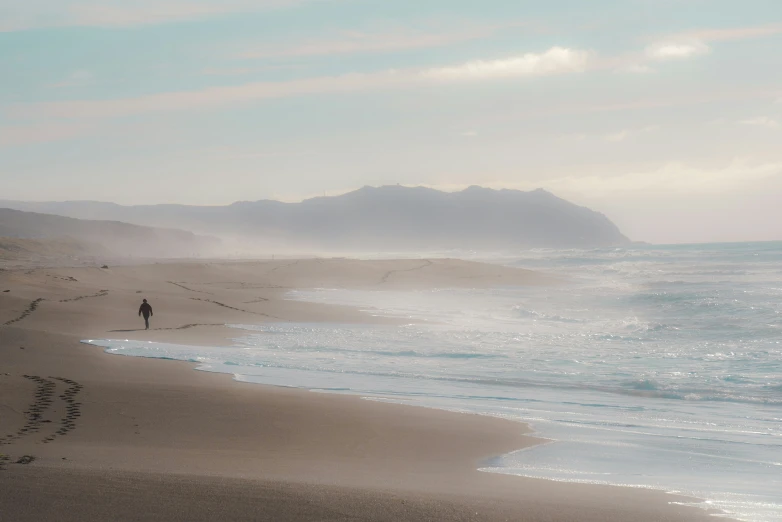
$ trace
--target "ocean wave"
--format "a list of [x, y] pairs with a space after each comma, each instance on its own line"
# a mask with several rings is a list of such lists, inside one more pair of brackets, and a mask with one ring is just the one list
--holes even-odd
[[526, 317], [548, 321], [566, 323], [582, 323], [583, 321], [579, 319], [567, 317], [556, 314], [548, 314], [528, 309], [518, 305], [513, 307], [513, 309], [516, 314], [521, 317]]
[[[250, 367], [311, 372], [368, 378], [409, 379], [423, 383], [436, 382], [514, 390], [560, 390], [566, 395], [575, 392], [588, 391], [627, 396], [703, 403], [714, 402], [772, 405], [782, 405], [782, 397], [778, 395], [782, 388], [782, 383], [763, 386], [751, 385], [750, 379], [733, 375], [723, 376], [715, 381], [737, 386], [735, 390], [722, 387], [684, 387], [675, 383], [663, 383], [658, 379], [643, 377], [610, 383], [607, 376], [602, 377], [602, 382], [582, 382], [577, 372], [560, 370], [556, 372], [536, 372], [539, 378], [531, 378], [499, 376], [490, 378], [480, 375], [443, 374], [438, 366], [406, 366], [400, 362], [404, 359], [427, 360], [484, 360], [509, 359], [508, 354], [498, 353], [397, 350], [365, 350], [331, 347], [273, 347], [272, 352], [289, 351], [302, 354], [320, 354], [337, 356], [382, 357], [399, 363], [390, 368], [349, 367], [335, 359], [316, 360], [311, 358], [284, 360], [278, 356], [259, 361], [256, 355], [244, 351], [236, 353], [242, 357], [227, 357], [223, 350], [210, 357], [199, 355], [197, 346], [180, 353], [166, 352], [147, 344], [132, 348], [126, 345], [121, 348], [111, 347], [111, 341], [93, 342], [105, 347], [107, 352], [205, 364], [221, 364], [234, 367]], [[724, 355], [729, 359], [736, 359], [736, 354], [714, 354], [704, 360], [720, 359]], [[574, 360], [569, 365], [584, 366], [580, 361]], [[515, 400], [512, 394], [506, 396], [507, 400]], [[493, 397], [506, 397], [495, 393]], [[770, 365], [770, 369], [779, 365]]]
[[642, 379], [640, 380], [627, 382], [623, 384], [628, 387], [636, 390], [649, 391], [655, 391], [659, 389], [659, 383], [653, 380], [649, 379]]
[[[426, 352], [414, 350], [401, 350], [397, 351], [393, 350], [371, 349], [370, 348], [362, 349], [343, 348], [336, 346], [296, 346], [274, 345], [271, 347], [277, 350], [293, 352], [335, 354], [351, 354], [365, 356], [369, 357], [374, 356], [410, 358], [435, 359], [505, 359], [509, 357], [503, 354], [472, 352]], [[258, 346], [255, 342], [245, 340], [243, 344], [250, 346]]]

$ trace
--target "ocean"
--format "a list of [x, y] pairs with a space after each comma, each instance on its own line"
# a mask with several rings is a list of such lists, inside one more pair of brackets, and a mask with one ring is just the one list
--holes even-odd
[[403, 291], [319, 289], [289, 292], [288, 299], [351, 305], [375, 315], [403, 318], [402, 326], [286, 323], [236, 326], [234, 346], [209, 348], [119, 340], [89, 340], [115, 354], [194, 361], [200, 370], [229, 373], [241, 381], [303, 388], [321, 392], [358, 394], [363, 398], [496, 416], [526, 422], [548, 443], [497, 457], [483, 464], [482, 471], [565, 481], [660, 489], [705, 499], [701, 507], [720, 509], [736, 519], [757, 522], [782, 521], [782, 243], [655, 246], [591, 250], [541, 250], [485, 255], [459, 252], [456, 256], [544, 271], [569, 281], [566, 285], [550, 287]]

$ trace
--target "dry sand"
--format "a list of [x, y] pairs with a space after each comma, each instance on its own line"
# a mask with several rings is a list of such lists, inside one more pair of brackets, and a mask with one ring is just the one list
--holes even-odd
[[[106, 355], [101, 349], [78, 342], [85, 338], [126, 338], [196, 344], [224, 344], [235, 332], [222, 324], [273, 321], [379, 321], [354, 309], [283, 300], [286, 289], [314, 287], [403, 288], [548, 284], [555, 281], [532, 272], [454, 260], [406, 260], [396, 261], [306, 260], [273, 262], [160, 264], [107, 268], [20, 269], [0, 271], [0, 468], [0, 520], [476, 520], [585, 521], [706, 520], [705, 512], [671, 503], [678, 498], [658, 492], [559, 483], [477, 472], [483, 460], [538, 443], [523, 424], [503, 420], [234, 382], [229, 376], [192, 371], [192, 364]], [[149, 332], [136, 313], [142, 297], [148, 298], [155, 312]], [[26, 455], [36, 458], [30, 464], [15, 463]]]

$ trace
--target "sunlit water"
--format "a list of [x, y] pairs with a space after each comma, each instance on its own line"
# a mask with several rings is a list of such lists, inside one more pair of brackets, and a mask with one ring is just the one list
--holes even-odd
[[500, 416], [527, 422], [551, 443], [499, 457], [486, 464], [484, 470], [557, 480], [655, 488], [694, 495], [742, 520], [782, 521], [782, 243], [665, 247], [587, 251], [541, 251], [493, 257], [495, 262], [548, 271], [572, 280], [564, 287], [421, 291], [417, 292], [321, 290], [291, 292], [290, 299], [354, 305], [374, 314], [411, 318], [410, 324], [399, 326], [316, 324], [242, 325], [234, 347], [207, 348], [127, 341], [93, 341], [111, 353], [198, 361], [202, 370], [232, 373], [237, 380], [362, 395], [369, 398]]

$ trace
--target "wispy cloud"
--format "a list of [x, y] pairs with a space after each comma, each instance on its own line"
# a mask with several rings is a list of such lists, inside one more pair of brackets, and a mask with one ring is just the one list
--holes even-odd
[[610, 142], [621, 142], [626, 140], [626, 139], [646, 133], [652, 132], [660, 128], [657, 126], [648, 126], [638, 129], [625, 129], [614, 133], [610, 133], [603, 136], [603, 140]]
[[401, 74], [394, 71], [365, 74], [348, 74], [339, 76], [311, 78], [284, 82], [256, 82], [235, 86], [213, 87], [200, 90], [168, 92], [124, 99], [67, 101], [19, 104], [10, 107], [7, 112], [15, 117], [84, 118], [108, 118], [123, 117], [142, 113], [183, 111], [199, 109], [212, 109], [230, 105], [262, 100], [303, 95], [348, 92], [410, 83], [410, 75]]
[[125, 27], [194, 20], [216, 15], [238, 12], [250, 12], [276, 8], [312, 1], [327, 1], [325, 0], [222, 0], [218, 2], [213, 0], [135, 0], [131, 2], [123, 0], [59, 0], [55, 2], [43, 0], [0, 0], [0, 32], [15, 31], [45, 27], [82, 26], [99, 27]]
[[254, 160], [284, 157], [301, 157], [314, 155], [317, 152], [309, 150], [302, 150], [296, 147], [290, 149], [268, 150], [249, 150], [245, 148], [233, 146], [217, 146], [205, 150], [203, 157], [219, 161], [234, 160]]
[[207, 76], [240, 76], [263, 72], [298, 69], [303, 66], [300, 64], [295, 64], [290, 63], [286, 64], [270, 64], [248, 67], [227, 67], [223, 68], [217, 67], [208, 67], [201, 70], [201, 74]]
[[618, 132], [605, 135], [604, 140], [611, 142], [619, 142], [623, 141], [630, 135], [630, 131], [626, 130], [623, 130]]
[[658, 130], [660, 126], [652, 125], [641, 128], [630, 128], [602, 134], [598, 133], [593, 133], [589, 134], [584, 132], [572, 133], [564, 133], [558, 136], [563, 139], [578, 141], [593, 140], [603, 141], [611, 143], [620, 143], [637, 136]]
[[655, 61], [680, 60], [708, 54], [712, 50], [708, 43], [745, 40], [773, 36], [782, 33], [782, 23], [742, 27], [692, 30], [666, 36], [658, 39], [646, 48], [646, 57]]
[[753, 181], [759, 181], [782, 176], [782, 162], [754, 163], [744, 158], [738, 158], [721, 168], [703, 168], [679, 162], [668, 163], [657, 169], [632, 172], [617, 176], [575, 176], [550, 180], [543, 183], [544, 188], [563, 194], [577, 194], [595, 198], [606, 197], [619, 197], [633, 194], [668, 195], [681, 195], [726, 192]]
[[182, 111], [198, 109], [211, 109], [229, 105], [268, 99], [315, 94], [341, 93], [377, 89], [407, 87], [449, 81], [482, 80], [488, 81], [511, 77], [533, 77], [582, 72], [587, 69], [589, 53], [556, 47], [542, 53], [528, 53], [518, 57], [491, 61], [470, 62], [460, 66], [420, 70], [416, 69], [392, 70], [369, 73], [353, 73], [337, 76], [308, 78], [282, 82], [258, 82], [235, 86], [213, 87], [195, 91], [170, 92], [125, 99], [68, 101], [18, 104], [7, 109], [7, 114], [22, 118], [106, 118], [123, 117], [141, 113]]
[[702, 41], [697, 39], [669, 39], [657, 42], [647, 47], [646, 52], [647, 57], [656, 61], [664, 61], [685, 59], [709, 53], [710, 49], [708, 45]]
[[71, 73], [63, 80], [52, 85], [54, 87], [60, 88], [77, 87], [88, 85], [94, 81], [94, 75], [89, 71], [83, 70], [79, 70]]
[[[656, 168], [634, 171], [616, 175], [578, 175], [540, 180], [514, 181], [499, 179], [481, 181], [482, 186], [497, 189], [531, 190], [541, 188], [551, 191], [560, 196], [594, 199], [646, 196], [663, 197], [728, 193], [753, 182], [759, 182], [776, 178], [782, 178], [782, 162], [758, 162], [743, 158], [736, 158], [724, 165], [714, 168], [698, 166], [685, 162], [668, 162]], [[428, 184], [424, 186], [446, 191], [459, 191], [467, 188], [468, 184], [452, 183], [454, 184]]]
[[469, 80], [479, 80], [514, 77], [529, 77], [584, 72], [588, 67], [590, 56], [588, 51], [558, 47], [554, 47], [543, 53], [529, 53], [502, 59], [486, 61], [482, 60], [472, 61], [456, 66], [450, 67], [434, 68], [423, 72], [423, 76], [438, 80], [452, 81]]
[[238, 58], [247, 59], [284, 58], [335, 55], [344, 54], [362, 54], [385, 53], [428, 48], [441, 47], [488, 37], [500, 30], [520, 26], [519, 24], [480, 27], [451, 32], [433, 31], [420, 32], [416, 31], [368, 32], [347, 32], [328, 39], [311, 41], [289, 45], [268, 46], [244, 51], [238, 54]]
[[681, 35], [684, 37], [694, 38], [709, 42], [730, 41], [734, 41], [752, 39], [782, 34], [782, 23], [756, 26], [713, 29], [706, 29], [690, 31]]
[[756, 126], [768, 128], [773, 129], [777, 129], [780, 127], [780, 123], [774, 119], [766, 116], [760, 116], [739, 121], [739, 123], [743, 125]]
[[648, 65], [636, 63], [637, 64], [632, 64], [621, 69], [622, 72], [626, 72], [636, 74], [650, 74], [656, 72], [654, 68], [653, 68]]
[[201, 74], [208, 76], [236, 76], [249, 74], [256, 71], [256, 69], [249, 67], [234, 67], [230, 68], [206, 68], [201, 71]]
[[37, 124], [0, 126], [0, 148], [5, 147], [11, 147], [65, 140], [81, 136], [91, 130], [92, 126], [88, 124], [78, 123], [43, 123]]

